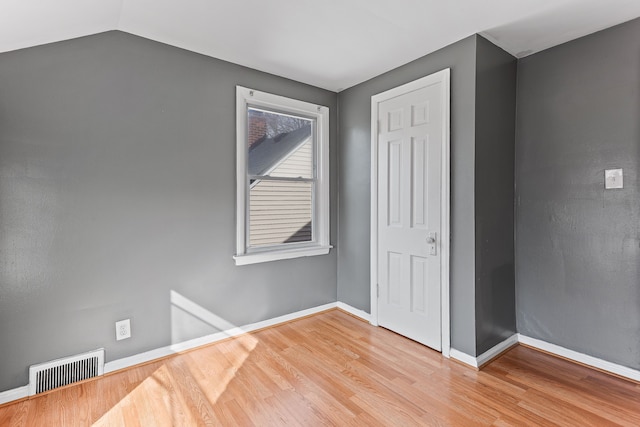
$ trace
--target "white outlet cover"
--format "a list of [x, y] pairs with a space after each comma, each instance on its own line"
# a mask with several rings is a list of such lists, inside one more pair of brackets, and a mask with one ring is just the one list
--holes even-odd
[[127, 319], [116, 322], [116, 340], [120, 340], [128, 338], [132, 337], [131, 336], [130, 319]]
[[623, 188], [623, 169], [610, 169], [605, 171], [605, 189], [618, 189]]

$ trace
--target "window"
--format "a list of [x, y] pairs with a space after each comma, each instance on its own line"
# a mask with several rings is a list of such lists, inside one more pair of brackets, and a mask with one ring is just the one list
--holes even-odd
[[235, 257], [236, 265], [242, 265], [282, 259], [325, 254], [329, 252], [329, 218], [328, 109], [329, 108], [237, 86], [237, 252]]

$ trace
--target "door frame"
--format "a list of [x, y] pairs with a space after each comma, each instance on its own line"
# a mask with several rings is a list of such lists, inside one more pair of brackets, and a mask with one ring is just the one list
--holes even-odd
[[441, 349], [442, 355], [449, 358], [451, 346], [450, 341], [450, 68], [438, 72], [372, 96], [371, 101], [371, 227], [370, 264], [371, 316], [370, 323], [378, 327], [378, 125], [378, 109], [381, 102], [436, 83], [442, 83], [441, 99], [443, 111], [441, 173], [441, 228], [440, 232], [441, 276]]

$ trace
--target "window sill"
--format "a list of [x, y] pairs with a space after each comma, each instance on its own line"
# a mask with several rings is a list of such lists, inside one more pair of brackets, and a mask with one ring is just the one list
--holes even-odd
[[237, 255], [233, 256], [236, 266], [253, 264], [272, 261], [312, 256], [323, 255], [328, 254], [330, 250], [333, 246], [329, 245], [330, 246], [317, 246], [302, 248], [280, 250], [276, 250], [265, 252], [252, 253], [241, 255]]

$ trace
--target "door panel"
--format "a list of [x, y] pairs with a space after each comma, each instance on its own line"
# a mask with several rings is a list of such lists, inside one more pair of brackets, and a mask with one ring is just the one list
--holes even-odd
[[426, 297], [428, 293], [428, 262], [427, 258], [411, 255], [411, 293], [412, 291], [411, 299], [413, 311], [417, 313], [425, 313], [427, 309]]
[[402, 308], [402, 289], [399, 285], [402, 281], [402, 254], [392, 252], [388, 252], [388, 280], [390, 284], [388, 288], [388, 300], [389, 304]]
[[388, 145], [388, 193], [388, 222], [389, 226], [402, 227], [402, 199], [401, 195], [402, 185], [402, 140], [388, 142]]
[[426, 230], [428, 221], [428, 214], [427, 210], [428, 206], [428, 195], [426, 190], [428, 186], [428, 179], [426, 171], [429, 162], [428, 147], [427, 139], [423, 138], [412, 138], [412, 158], [413, 162], [411, 171], [412, 175], [412, 186], [411, 190], [412, 200], [412, 225], [414, 229], [421, 229]]

